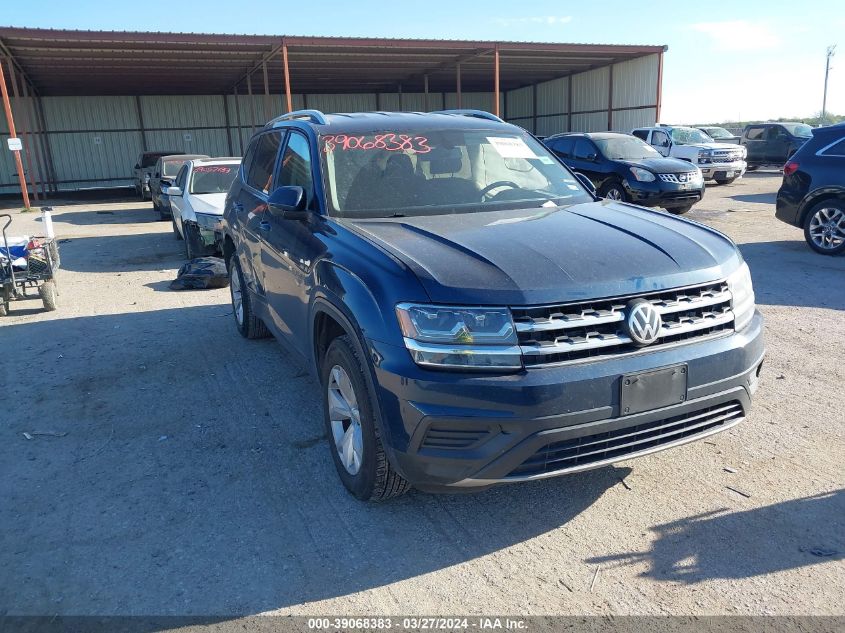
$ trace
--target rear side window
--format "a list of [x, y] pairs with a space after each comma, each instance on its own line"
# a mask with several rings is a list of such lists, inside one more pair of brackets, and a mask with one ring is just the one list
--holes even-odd
[[830, 156], [845, 157], [845, 137], [832, 145], [830, 145], [821, 151], [820, 155], [826, 156]]
[[254, 153], [252, 157], [247, 178], [247, 184], [253, 188], [268, 194], [271, 190], [273, 169], [275, 165], [276, 158], [281, 141], [281, 135], [276, 132], [270, 132], [262, 135], [258, 138]]
[[646, 141], [648, 137], [648, 130], [635, 130], [631, 133], [638, 138], [639, 138], [644, 141]]
[[573, 153], [575, 159], [582, 160], [586, 160], [598, 153], [595, 147], [589, 140], [582, 138], [578, 138], [575, 144]]
[[761, 127], [752, 127], [747, 129], [745, 136], [747, 140], [762, 140], [765, 128]]
[[574, 139], [570, 137], [564, 138], [556, 139], [550, 143], [550, 148], [556, 153], [563, 158], [571, 158], [574, 143]]

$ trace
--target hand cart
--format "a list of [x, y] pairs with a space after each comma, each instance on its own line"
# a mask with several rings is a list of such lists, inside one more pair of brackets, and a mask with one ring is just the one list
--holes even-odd
[[32, 238], [30, 244], [31, 248], [27, 249], [25, 270], [16, 270], [12, 263], [16, 260], [12, 255], [9, 247], [6, 230], [12, 224], [12, 217], [7, 214], [0, 214], [0, 218], [6, 218], [2, 231], [4, 252], [0, 254], [0, 317], [5, 316], [9, 313], [11, 300], [26, 299], [28, 288], [36, 288], [46, 311], [53, 311], [57, 309], [58, 292], [56, 278], [56, 274], [60, 266], [60, 260], [58, 246], [55, 238]]

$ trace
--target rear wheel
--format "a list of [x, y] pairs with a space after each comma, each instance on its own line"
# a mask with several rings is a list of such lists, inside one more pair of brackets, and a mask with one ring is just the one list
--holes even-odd
[[7, 316], [10, 311], [10, 302], [9, 293], [7, 288], [3, 288], [0, 292], [0, 317]]
[[39, 288], [39, 295], [42, 301], [44, 309], [47, 311], [55, 311], [57, 308], [57, 300], [58, 294], [56, 280], [51, 279], [44, 282]]
[[243, 276], [237, 255], [233, 253], [230, 259], [229, 270], [230, 282], [229, 286], [234, 318], [239, 333], [246, 338], [251, 339], [265, 338], [270, 336], [270, 332], [261, 319], [254, 314], [250, 295]]
[[606, 199], [625, 202], [628, 201], [628, 196], [623, 185], [617, 181], [613, 181], [603, 186], [599, 192], [599, 196]]
[[759, 166], [748, 166], [747, 169], [748, 173], [749, 172], [755, 171], [759, 169]]
[[804, 224], [805, 239], [812, 249], [824, 255], [837, 255], [845, 252], [845, 201], [834, 199], [820, 202], [807, 213]]
[[410, 484], [391, 467], [382, 443], [373, 405], [373, 398], [365, 377], [367, 369], [348, 335], [344, 335], [334, 339], [327, 350], [321, 370], [324, 399], [324, 415], [333, 459], [338, 473], [345, 487], [358, 499], [369, 501], [383, 501], [402, 494], [410, 488]]

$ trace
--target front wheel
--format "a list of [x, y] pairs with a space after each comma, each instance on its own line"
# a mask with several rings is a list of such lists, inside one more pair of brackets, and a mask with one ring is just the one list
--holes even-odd
[[807, 213], [804, 224], [805, 239], [812, 249], [823, 255], [837, 255], [845, 252], [845, 201], [834, 199], [820, 202]]
[[243, 274], [236, 253], [233, 253], [230, 259], [229, 270], [230, 282], [229, 286], [234, 318], [239, 333], [246, 338], [251, 339], [265, 338], [270, 336], [270, 332], [262, 320], [253, 313], [252, 300], [244, 280]]
[[611, 183], [604, 185], [599, 192], [599, 196], [603, 198], [616, 201], [627, 202], [628, 200], [628, 196], [623, 185], [618, 182], [611, 182]]
[[367, 501], [383, 501], [402, 494], [410, 488], [410, 484], [395, 471], [390, 464], [382, 443], [373, 405], [373, 395], [368, 387], [365, 375], [367, 369], [349, 337], [345, 335], [334, 339], [329, 346], [322, 364], [321, 376], [324, 398], [324, 416], [334, 463], [344, 485], [356, 498]]
[[689, 205], [679, 206], [665, 209], [671, 214], [676, 215], [680, 215], [685, 214], [691, 210], [693, 206], [692, 204]]
[[55, 311], [57, 308], [57, 300], [58, 294], [56, 281], [52, 279], [45, 281], [38, 289], [45, 311]]

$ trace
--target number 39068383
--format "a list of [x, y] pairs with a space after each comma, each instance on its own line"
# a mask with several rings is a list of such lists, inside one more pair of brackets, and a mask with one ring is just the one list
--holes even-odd
[[401, 151], [424, 154], [430, 152], [431, 148], [428, 144], [428, 138], [421, 136], [413, 136], [404, 134], [384, 133], [383, 134], [356, 136], [342, 135], [329, 135], [322, 137], [323, 143], [323, 151], [327, 153], [339, 150], [343, 151], [360, 150]]

